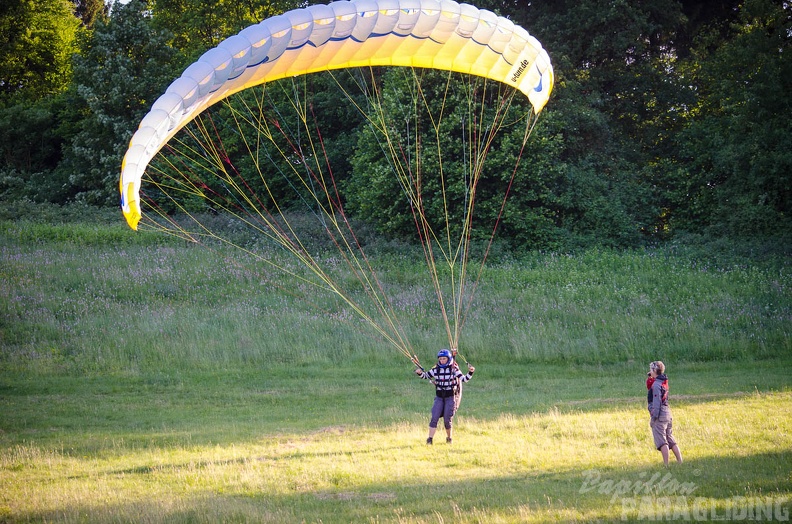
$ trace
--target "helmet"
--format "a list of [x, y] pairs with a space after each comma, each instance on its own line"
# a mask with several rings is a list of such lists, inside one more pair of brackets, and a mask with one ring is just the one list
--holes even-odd
[[445, 365], [438, 363], [438, 365], [442, 368], [444, 368], [452, 364], [453, 360], [453, 357], [450, 351], [446, 349], [443, 349], [438, 352], [437, 357], [438, 359], [442, 357], [446, 357], [448, 360], [446, 364]]

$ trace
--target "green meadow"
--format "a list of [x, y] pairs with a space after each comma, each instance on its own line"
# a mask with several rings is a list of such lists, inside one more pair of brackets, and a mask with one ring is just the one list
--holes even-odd
[[[298, 283], [278, 278], [228, 248], [207, 249], [154, 234], [132, 233], [120, 221], [86, 218], [71, 223], [0, 221], [0, 522], [319, 522], [470, 523], [758, 520], [789, 521], [792, 504], [792, 270], [788, 258], [698, 251], [677, 246], [626, 252], [593, 249], [575, 254], [492, 255], [464, 328], [460, 351], [478, 370], [465, 389], [451, 444], [424, 445], [433, 389], [414, 375], [412, 363], [326, 296], [290, 293]], [[446, 340], [421, 259], [384, 245], [373, 257], [417, 354], [426, 366]], [[644, 381], [648, 362], [658, 358], [668, 365], [675, 432], [686, 462], [664, 468], [649, 433]]]

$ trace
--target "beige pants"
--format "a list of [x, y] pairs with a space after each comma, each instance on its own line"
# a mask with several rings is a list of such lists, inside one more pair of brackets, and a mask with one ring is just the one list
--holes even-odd
[[665, 418], [661, 417], [650, 421], [650, 427], [651, 427], [655, 445], [658, 450], [664, 445], [667, 445], [670, 450], [677, 444], [672, 433], [672, 417]]

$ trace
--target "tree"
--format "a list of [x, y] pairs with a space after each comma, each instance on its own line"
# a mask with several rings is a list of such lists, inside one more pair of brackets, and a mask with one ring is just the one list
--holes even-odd
[[3, 198], [26, 199], [37, 201], [49, 201], [62, 192], [64, 180], [54, 172], [62, 156], [61, 148], [67, 139], [63, 119], [64, 111], [68, 111], [67, 99], [71, 78], [71, 56], [77, 49], [76, 40], [80, 32], [79, 22], [72, 12], [72, 3], [68, 0], [9, 0], [0, 4], [0, 194]]
[[768, 0], [747, 0], [740, 11], [737, 23], [730, 25], [728, 40], [720, 39], [721, 28], [713, 28], [699, 38], [686, 71], [692, 84], [697, 86], [697, 101], [690, 109], [686, 126], [678, 140], [679, 152], [672, 167], [677, 175], [672, 191], [674, 218], [679, 228], [690, 230], [709, 230], [721, 235], [742, 236], [792, 233], [792, 154], [788, 145], [792, 142], [792, 103], [788, 95], [792, 87], [792, 6]]
[[0, 5], [0, 93], [11, 94], [22, 92], [29, 98], [39, 99], [65, 89], [71, 77], [71, 56], [76, 49], [76, 39], [79, 23], [73, 14], [71, 0], [5, 0]]
[[117, 191], [121, 162], [129, 140], [142, 117], [159, 95], [178, 74], [183, 62], [176, 50], [168, 45], [171, 34], [154, 28], [146, 4], [140, 0], [133, 0], [125, 5], [115, 4], [108, 22], [98, 21], [93, 32], [81, 41], [80, 53], [75, 60], [75, 83], [77, 92], [84, 106], [84, 119], [67, 152], [66, 165], [72, 172], [71, 181], [78, 199], [87, 203], [104, 205], [117, 202]]
[[248, 26], [302, 5], [298, 0], [152, 0], [154, 22], [157, 27], [167, 30], [173, 34], [172, 45], [190, 56], [196, 57], [207, 50], [216, 46], [224, 39], [237, 33]]
[[87, 29], [92, 29], [98, 20], [105, 20], [109, 12], [109, 5], [103, 0], [73, 0], [75, 7], [75, 14]]
[[[550, 166], [553, 137], [548, 139], [549, 149], [529, 148], [518, 167], [525, 130], [524, 119], [513, 125], [515, 119], [530, 112], [528, 100], [518, 93], [512, 101], [512, 111], [506, 119], [507, 123], [485, 147], [483, 138], [493, 125], [496, 103], [487, 103], [499, 99], [492, 84], [485, 88], [483, 81], [467, 76], [427, 70], [414, 73], [420, 77], [420, 92], [413, 83], [412, 72], [399, 68], [386, 68], [382, 74], [382, 86], [371, 114], [386, 116], [387, 140], [399, 160], [393, 161], [378, 126], [367, 126], [362, 130], [352, 159], [353, 175], [344, 187], [350, 211], [374, 224], [383, 232], [403, 238], [414, 238], [416, 234], [415, 219], [401, 184], [420, 186], [422, 213], [440, 236], [460, 237], [471, 196], [475, 196], [474, 217], [469, 235], [473, 240], [488, 241], [497, 224], [500, 231], [499, 238], [520, 246], [543, 247], [557, 246], [560, 234], [553, 206], [555, 200], [551, 190], [555, 170]], [[488, 153], [482, 169], [478, 154], [486, 149]], [[510, 197], [504, 215], [501, 208], [511, 186]], [[401, 169], [408, 172], [404, 182], [399, 181]], [[473, 184], [471, 178], [474, 171], [480, 178]]]
[[636, 245], [640, 231], [654, 237], [663, 214], [653, 175], [647, 168], [668, 144], [668, 139], [681, 125], [677, 109], [690, 96], [680, 86], [674, 73], [677, 39], [687, 20], [679, 3], [672, 0], [635, 1], [584, 0], [580, 1], [535, 1], [520, 11], [526, 28], [540, 40], [551, 56], [556, 72], [556, 89], [546, 109], [549, 132], [559, 136], [554, 161], [543, 164], [554, 166], [555, 174], [551, 175], [556, 219], [570, 241], [599, 242], [618, 245]]

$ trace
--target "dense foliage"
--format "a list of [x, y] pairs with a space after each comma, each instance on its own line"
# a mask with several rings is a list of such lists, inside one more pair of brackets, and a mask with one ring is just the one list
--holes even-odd
[[[792, 6], [787, 2], [756, 0], [711, 3], [680, 0], [593, 0], [555, 1], [478, 0], [477, 5], [506, 15], [528, 28], [549, 51], [557, 73], [556, 89], [525, 154], [533, 170], [518, 177], [500, 236], [522, 247], [563, 250], [593, 244], [626, 247], [681, 238], [766, 238], [783, 247], [792, 235], [792, 152], [792, 106], [787, 95], [792, 89]], [[4, 3], [0, 15], [0, 196], [4, 201], [23, 200], [64, 204], [76, 201], [104, 206], [115, 205], [119, 169], [124, 149], [140, 118], [181, 69], [210, 47], [249, 24], [302, 4], [295, 0], [237, 2], [225, 0], [135, 0], [106, 9], [94, 0], [16, 0]], [[398, 234], [403, 226], [386, 209], [364, 203], [393, 201], [393, 184], [369, 184], [366, 177], [376, 176], [376, 153], [352, 115], [340, 114], [331, 97], [317, 95], [313, 110], [327, 116], [326, 145], [351, 204], [383, 230]], [[507, 142], [499, 154], [510, 154]]]

